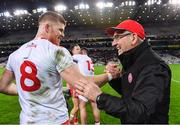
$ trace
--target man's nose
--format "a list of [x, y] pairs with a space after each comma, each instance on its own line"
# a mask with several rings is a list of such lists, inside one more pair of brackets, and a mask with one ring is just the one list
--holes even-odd
[[61, 35], [63, 38], [65, 36], [64, 32], [62, 32]]

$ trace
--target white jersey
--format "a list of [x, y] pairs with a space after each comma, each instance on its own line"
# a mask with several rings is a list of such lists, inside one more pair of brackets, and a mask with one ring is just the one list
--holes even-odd
[[91, 58], [86, 55], [78, 54], [74, 55], [73, 56], [73, 60], [76, 64], [77, 63], [81, 73], [86, 76], [90, 76], [94, 75], [94, 66], [92, 61]]
[[68, 112], [64, 96], [62, 90], [62, 80], [59, 73], [68, 67], [74, 64], [72, 57], [68, 51], [65, 48], [57, 46], [53, 44], [47, 40], [43, 39], [39, 39], [37, 40], [33, 40], [27, 43], [22, 46], [17, 50], [10, 55], [8, 61], [6, 68], [14, 73], [16, 81], [17, 89], [19, 95], [19, 99], [22, 110], [20, 116], [20, 124], [48, 124], [52, 125], [56, 124], [60, 125], [69, 119], [68, 116]]

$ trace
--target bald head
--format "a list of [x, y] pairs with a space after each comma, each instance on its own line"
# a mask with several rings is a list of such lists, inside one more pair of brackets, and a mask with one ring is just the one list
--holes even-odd
[[45, 22], [48, 21], [56, 23], [59, 22], [64, 24], [65, 26], [66, 24], [66, 22], [62, 15], [59, 14], [55, 12], [51, 11], [48, 11], [44, 13], [39, 17], [38, 23], [40, 26], [40, 24]]

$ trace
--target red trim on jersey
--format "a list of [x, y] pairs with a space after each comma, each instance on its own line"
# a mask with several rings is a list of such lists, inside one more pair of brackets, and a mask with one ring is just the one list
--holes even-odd
[[[40, 39], [44, 39], [49, 41], [47, 38], [42, 37], [33, 38], [36, 40]], [[59, 47], [63, 47], [64, 48], [63, 46], [59, 46]], [[50, 41], [50, 42], [51, 42], [52, 41]]]
[[69, 125], [69, 120], [65, 121], [67, 122], [62, 123], [62, 125]]

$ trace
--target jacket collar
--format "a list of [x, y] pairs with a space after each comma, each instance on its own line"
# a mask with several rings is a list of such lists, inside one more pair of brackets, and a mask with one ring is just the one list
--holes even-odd
[[121, 62], [122, 65], [124, 70], [126, 71], [127, 69], [131, 67], [143, 52], [149, 48], [150, 48], [150, 44], [149, 46], [148, 42], [144, 41], [144, 42], [132, 49], [124, 53], [119, 56], [118, 57]]

